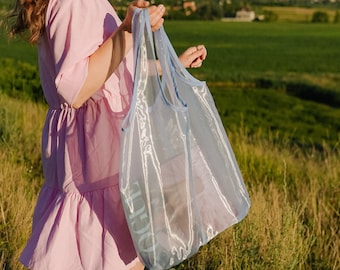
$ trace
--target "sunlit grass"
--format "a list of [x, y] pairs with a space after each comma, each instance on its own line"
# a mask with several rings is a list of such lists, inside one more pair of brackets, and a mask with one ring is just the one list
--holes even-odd
[[280, 6], [272, 7], [267, 6], [262, 9], [267, 10], [274, 12], [278, 15], [278, 20], [288, 22], [305, 22], [303, 23], [311, 22], [312, 16], [313, 18], [313, 13], [317, 11], [322, 11], [327, 13], [331, 23], [333, 20], [335, 15], [336, 9], [326, 8], [322, 7], [318, 8], [316, 7], [312, 8], [294, 7], [278, 7]]
[[[260, 132], [251, 136], [247, 135], [245, 126], [240, 125], [239, 128], [234, 127], [228, 133], [251, 197], [252, 206], [248, 216], [238, 224], [227, 230], [201, 249], [197, 255], [175, 268], [180, 269], [209, 269], [213, 270], [240, 269], [334, 269], [340, 268], [339, 201], [340, 190], [339, 181], [340, 176], [339, 153], [337, 149], [328, 149], [326, 144], [322, 153], [311, 149], [306, 152], [297, 147], [288, 146], [286, 140], [278, 140], [275, 135], [268, 134], [264, 136]], [[23, 269], [17, 259], [30, 233], [33, 209], [42, 180], [41, 168], [38, 161], [40, 156], [40, 136], [46, 110], [46, 106], [12, 99], [0, 94], [0, 106], [2, 115], [0, 145], [0, 269], [13, 270]]]
[[37, 194], [42, 181], [40, 155], [40, 137], [43, 121], [45, 114], [45, 106], [30, 102], [20, 101], [12, 99], [0, 94], [0, 198], [0, 269], [9, 270], [18, 270], [23, 268], [18, 261], [18, 256], [30, 233], [33, 209], [36, 202]]
[[208, 245], [202, 248], [197, 256], [177, 268], [180, 269], [283, 269], [338, 269], [340, 265], [340, 238], [339, 234], [340, 208], [340, 185], [338, 180], [340, 176], [340, 170], [338, 164], [340, 160], [338, 151], [326, 151], [321, 155], [313, 151], [304, 154], [299, 148], [286, 147], [285, 143], [262, 139], [256, 136], [249, 138], [241, 131], [231, 133], [231, 140], [250, 193], [252, 204], [251, 211], [244, 221], [221, 234]]
[[[339, 109], [307, 101], [286, 95], [281, 87], [282, 82], [302, 82], [339, 92], [340, 51], [338, 47], [340, 40], [340, 27], [331, 24], [325, 25], [276, 23], [270, 24], [255, 23], [251, 24], [211, 22], [166, 22], [166, 29], [178, 52], [193, 44], [204, 43], [208, 49], [208, 56], [203, 68], [191, 71], [201, 79], [206, 79], [211, 86], [219, 112], [226, 127], [251, 196], [252, 207], [248, 216], [239, 224], [227, 230], [200, 250], [199, 254], [180, 265], [177, 269], [204, 269], [215, 270], [238, 269], [340, 269], [340, 241], [339, 237], [340, 203]], [[40, 137], [46, 109], [45, 105], [25, 100], [12, 99], [0, 93], [0, 270], [23, 270], [17, 259], [30, 233], [32, 215], [42, 178], [40, 155]], [[17, 41], [7, 42], [0, 36], [0, 58], [9, 57], [36, 65], [36, 49]], [[276, 89], [255, 89], [257, 78], [267, 79], [275, 84]]]

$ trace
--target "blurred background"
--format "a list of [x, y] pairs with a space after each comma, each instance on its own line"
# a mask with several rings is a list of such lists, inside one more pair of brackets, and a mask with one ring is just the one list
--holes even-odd
[[[252, 200], [252, 207], [248, 216], [238, 224], [222, 233], [200, 250], [199, 254], [179, 265], [175, 269], [340, 269], [340, 168], [339, 164], [340, 118], [340, 1], [332, 0], [222, 1], [153, 1], [154, 4], [165, 4], [167, 11], [164, 27], [176, 51], [180, 53], [190, 45], [205, 44], [209, 54], [202, 68], [189, 71], [198, 79], [206, 81], [215, 99], [216, 105], [232, 145]], [[17, 259], [30, 233], [33, 209], [43, 180], [40, 157], [40, 136], [47, 109], [40, 87], [36, 47], [19, 38], [9, 39], [7, 32], [9, 11], [13, 6], [13, 1], [0, 0], [0, 244], [0, 269], [5, 270], [23, 269]], [[129, 1], [110, 1], [122, 19]]]

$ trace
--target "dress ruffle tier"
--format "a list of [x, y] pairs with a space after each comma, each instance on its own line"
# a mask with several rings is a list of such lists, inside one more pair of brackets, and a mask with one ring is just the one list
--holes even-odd
[[117, 114], [113, 112], [106, 98], [90, 99], [85, 105], [76, 111], [68, 106], [49, 110], [44, 131], [42, 147], [45, 182], [39, 195], [34, 215], [32, 234], [20, 258], [21, 262], [29, 268], [43, 270], [115, 270], [128, 269], [138, 260], [127, 225], [120, 198], [118, 173], [120, 150], [119, 130], [123, 115]]
[[21, 256], [21, 260], [28, 268], [37, 269], [70, 269], [74, 270], [127, 269], [133, 264], [136, 257], [131, 239], [127, 237], [129, 233], [122, 210], [118, 186], [113, 186], [86, 192], [82, 194], [73, 192], [64, 192], [45, 186], [42, 188], [37, 205], [39, 206], [35, 215], [40, 217], [34, 225], [34, 229], [31, 238]]

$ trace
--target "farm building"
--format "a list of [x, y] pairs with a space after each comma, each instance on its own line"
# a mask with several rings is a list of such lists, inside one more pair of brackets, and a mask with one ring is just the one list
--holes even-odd
[[222, 21], [229, 21], [246, 22], [251, 22], [255, 20], [256, 18], [255, 12], [251, 10], [247, 9], [242, 9], [237, 11], [235, 17], [233, 17], [223, 18]]
[[245, 9], [243, 9], [236, 12], [236, 19], [239, 21], [253, 21], [255, 18], [255, 12], [251, 10]]

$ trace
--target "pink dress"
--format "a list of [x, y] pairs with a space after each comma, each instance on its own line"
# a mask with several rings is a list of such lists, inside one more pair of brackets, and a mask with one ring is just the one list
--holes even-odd
[[20, 258], [21, 262], [28, 268], [42, 270], [113, 270], [128, 269], [137, 261], [136, 254], [126, 222], [120, 198], [118, 177], [120, 153], [120, 137], [121, 123], [129, 108], [133, 79], [133, 64], [130, 52], [114, 73], [96, 93], [80, 108], [76, 110], [70, 107], [86, 77], [89, 57], [116, 29], [120, 21], [108, 0], [50, 0], [46, 16], [46, 30], [38, 45], [39, 65], [43, 90], [49, 106], [42, 137], [42, 154], [45, 182], [40, 193], [34, 214], [32, 234]]

